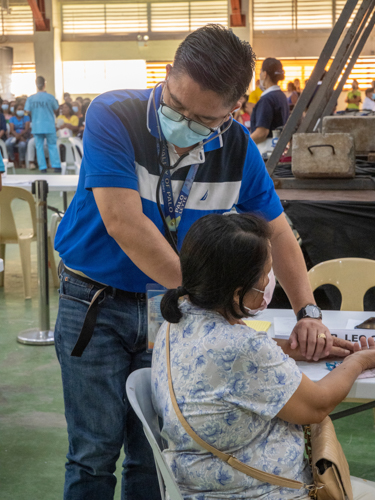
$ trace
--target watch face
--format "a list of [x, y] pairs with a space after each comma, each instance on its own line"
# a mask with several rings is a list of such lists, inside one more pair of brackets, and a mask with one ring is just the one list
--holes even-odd
[[317, 306], [313, 305], [307, 305], [305, 309], [306, 313], [306, 315], [312, 318], [315, 318], [320, 319], [321, 317], [321, 312], [319, 308]]

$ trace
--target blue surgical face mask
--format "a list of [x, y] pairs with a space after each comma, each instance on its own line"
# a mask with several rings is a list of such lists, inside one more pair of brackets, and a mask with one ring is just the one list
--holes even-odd
[[2, 109], [5, 110], [3, 111], [8, 110], [9, 106], [8, 104], [2, 104]]
[[14, 106], [11, 106], [10, 108], [10, 112], [13, 113], [14, 113]]
[[160, 105], [157, 111], [162, 131], [166, 140], [176, 146], [182, 148], [190, 147], [208, 138], [210, 136], [204, 136], [193, 131], [188, 127], [188, 123], [185, 119], [180, 122], [176, 122], [164, 116], [161, 111], [161, 107]]
[[372, 99], [375, 100], [375, 93], [372, 94]]
[[73, 112], [77, 113], [79, 109], [77, 106], [73, 106], [72, 108]]
[[16, 113], [18, 117], [23, 117], [24, 115], [24, 110], [17, 110], [17, 111]]

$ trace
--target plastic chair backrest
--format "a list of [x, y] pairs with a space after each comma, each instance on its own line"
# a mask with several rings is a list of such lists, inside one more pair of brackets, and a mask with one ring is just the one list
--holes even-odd
[[132, 407], [139, 419], [141, 420], [146, 437], [150, 444], [153, 452], [158, 474], [162, 497], [164, 500], [164, 486], [172, 500], [182, 500], [182, 496], [173, 475], [162, 454], [162, 449], [164, 448], [159, 426], [158, 416], [153, 408], [151, 394], [151, 368], [142, 368], [131, 373], [127, 380], [126, 387], [127, 396]]
[[78, 150], [78, 154], [74, 155], [76, 156], [76, 162], [77, 160], [80, 164], [83, 157], [83, 143], [81, 139], [77, 137], [70, 137], [69, 140], [74, 147], [76, 153], [76, 150]]
[[316, 265], [308, 273], [310, 283], [313, 291], [320, 286], [328, 284], [333, 285], [338, 288], [341, 293], [342, 299], [340, 310], [350, 311], [364, 311], [363, 301], [364, 296], [368, 289], [375, 286], [375, 260], [359, 258], [343, 258], [326, 261]]
[[36, 209], [34, 197], [30, 192], [25, 189], [19, 187], [3, 186], [3, 187], [0, 193], [0, 244], [5, 243], [18, 243], [18, 235], [11, 205], [12, 201], [16, 199], [20, 199], [25, 201], [29, 204], [31, 215], [33, 231], [34, 236], [36, 236]]
[[3, 158], [3, 159], [8, 160], [8, 156], [7, 149], [5, 143], [1, 138], [0, 140], [0, 144], [1, 154]]
[[66, 138], [68, 139], [57, 139], [57, 146], [60, 156], [60, 162], [61, 160], [60, 144], [61, 146], [62, 144], [65, 148], [65, 161], [68, 167], [74, 167], [76, 163], [76, 159], [78, 155], [75, 149], [75, 146], [70, 142], [70, 138]]

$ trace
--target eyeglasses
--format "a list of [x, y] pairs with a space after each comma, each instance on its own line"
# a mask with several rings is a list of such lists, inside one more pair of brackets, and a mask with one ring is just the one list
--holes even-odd
[[187, 118], [186, 116], [167, 105], [164, 101], [162, 96], [160, 101], [161, 109], [161, 113], [166, 117], [171, 120], [175, 122], [180, 122], [184, 120], [188, 121], [188, 127], [194, 132], [198, 134], [206, 137], [217, 131], [217, 129], [206, 126], [194, 120]]

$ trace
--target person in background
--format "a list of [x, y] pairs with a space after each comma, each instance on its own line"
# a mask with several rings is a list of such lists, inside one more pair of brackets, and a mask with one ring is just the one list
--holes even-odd
[[80, 96], [79, 95], [76, 99], [76, 101], [78, 101], [82, 107], [83, 103], [83, 98]]
[[[37, 93], [28, 98], [25, 105], [25, 110], [31, 113], [32, 125], [32, 131], [34, 136], [36, 152], [38, 164], [40, 170], [46, 170], [47, 166], [44, 151], [44, 141], [47, 141], [49, 157], [52, 168], [57, 169], [61, 168], [59, 155], [56, 143], [57, 141], [55, 123], [55, 112], [59, 106], [57, 101], [53, 95], [46, 92], [46, 83], [43, 76], [38, 76], [36, 80]], [[34, 162], [29, 162], [30, 169], [36, 168]]]
[[287, 85], [287, 91], [288, 95], [287, 99], [289, 107], [289, 110], [291, 111], [293, 110], [295, 105], [298, 100], [299, 96], [297, 92], [296, 87], [293, 82], [289, 81]]
[[256, 86], [255, 90], [250, 93], [248, 98], [249, 106], [247, 107], [247, 111], [250, 115], [251, 116], [253, 108], [256, 105], [260, 98], [263, 92], [260, 87], [260, 79], [256, 80]]
[[80, 102], [76, 100], [71, 103], [72, 105], [72, 109], [74, 114], [79, 118], [80, 118], [82, 114], [81, 109], [82, 107]]
[[296, 86], [296, 91], [298, 95], [299, 96], [300, 96], [302, 92], [301, 88], [301, 84], [299, 79], [297, 78], [293, 81], [295, 88]]
[[[76, 135], [78, 131], [79, 120], [78, 116], [73, 113], [72, 105], [68, 102], [64, 102], [61, 106], [61, 114], [58, 115], [57, 120], [57, 129], [63, 129], [65, 128], [71, 131], [72, 135]], [[60, 125], [58, 124], [60, 120]]]
[[2, 110], [3, 113], [7, 123], [9, 123], [9, 121], [12, 116], [12, 115], [10, 112], [10, 105], [8, 100], [3, 100], [3, 102], [1, 106]]
[[353, 80], [352, 85], [352, 90], [348, 92], [347, 97], [345, 101], [347, 104], [347, 110], [359, 110], [359, 105], [362, 101], [361, 96], [361, 94], [357, 80]]
[[241, 103], [241, 107], [238, 108], [233, 114], [233, 118], [238, 121], [240, 116], [243, 112], [243, 107], [244, 103], [248, 100], [248, 94], [247, 96], [246, 94], [242, 96], [239, 101]]
[[64, 102], [67, 102], [71, 104], [72, 103], [72, 99], [70, 95], [70, 93], [66, 92], [64, 94]]
[[25, 167], [25, 159], [27, 144], [30, 134], [30, 117], [26, 115], [25, 116], [24, 105], [21, 101], [15, 105], [15, 111], [14, 115], [9, 122], [10, 128], [9, 137], [6, 141], [6, 145], [8, 153], [9, 160], [15, 162], [15, 155], [14, 148], [17, 147], [19, 156], [19, 163], [21, 167]]
[[371, 87], [367, 89], [366, 88], [365, 94], [366, 96], [364, 100], [362, 109], [364, 110], [375, 111], [375, 93], [374, 89]]
[[255, 106], [251, 115], [251, 137], [257, 145], [261, 154], [271, 150], [272, 144], [272, 131], [281, 126], [284, 126], [289, 116], [289, 108], [286, 96], [277, 83], [285, 79], [285, 74], [281, 62], [274, 58], [266, 58], [263, 62], [260, 74], [260, 88], [264, 90], [260, 99]]
[[81, 139], [83, 139], [83, 135], [85, 127], [86, 113], [88, 108], [90, 104], [88, 103], [84, 103], [81, 110], [81, 116], [79, 119], [79, 123], [77, 137]]
[[83, 104], [85, 104], [85, 103], [89, 105], [91, 103], [91, 99], [89, 98], [84, 98], [83, 100]]
[[[17, 101], [13, 100], [11, 102], [10, 100], [9, 107], [10, 117], [14, 116], [16, 102]], [[9, 119], [10, 121], [10, 118]]]
[[5, 117], [3, 107], [2, 107], [4, 104], [4, 100], [1, 106], [0, 119], [0, 139], [5, 141], [7, 137], [7, 122]]
[[249, 130], [250, 130], [251, 109], [251, 103], [249, 103], [247, 99], [246, 99], [241, 108], [241, 113], [238, 119], [238, 121], [242, 124]]
[[2, 189], [2, 173], [3, 175], [5, 171], [5, 167], [2, 155], [0, 150], [0, 192]]

